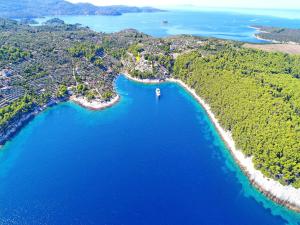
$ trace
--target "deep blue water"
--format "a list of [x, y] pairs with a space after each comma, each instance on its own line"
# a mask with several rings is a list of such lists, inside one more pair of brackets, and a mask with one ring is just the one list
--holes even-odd
[[[263, 25], [285, 27], [296, 28], [300, 28], [300, 11], [264, 11], [268, 16], [260, 15], [261, 11], [257, 10], [241, 10], [239, 11], [229, 11], [225, 12], [219, 11], [199, 11], [195, 12], [189, 11], [172, 11], [157, 13], [141, 13], [125, 14], [121, 16], [64, 16], [58, 17], [71, 24], [80, 23], [85, 26], [89, 26], [93, 30], [101, 32], [116, 32], [128, 28], [134, 28], [145, 33], [158, 37], [162, 37], [170, 35], [185, 34], [213, 37], [236, 40], [248, 42], [265, 42], [260, 40], [256, 39], [254, 35], [257, 31], [249, 26], [254, 25]], [[49, 17], [37, 20], [41, 23], [49, 19]], [[169, 24], [163, 24], [162, 20], [167, 20]], [[289, 16], [292, 18], [284, 18]]]
[[72, 103], [64, 103], [47, 110], [36, 117], [10, 142], [2, 149], [0, 157], [0, 224], [59, 224], [136, 225], [198, 225], [202, 224], [235, 225], [270, 225], [297, 224], [300, 220], [300, 216], [271, 202], [254, 189], [236, 165], [203, 110], [192, 97], [176, 84], [161, 84], [162, 98], [158, 101], [155, 96], [155, 88], [159, 85], [145, 85], [132, 82], [121, 76], [116, 81], [117, 89], [121, 96], [121, 101], [111, 108], [97, 112], [87, 110]]

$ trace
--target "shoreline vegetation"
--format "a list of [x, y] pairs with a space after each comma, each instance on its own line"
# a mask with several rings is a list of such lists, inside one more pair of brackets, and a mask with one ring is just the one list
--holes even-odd
[[47, 109], [47, 108], [55, 105], [59, 103], [63, 102], [67, 100], [66, 98], [61, 98], [59, 99], [54, 99], [49, 102], [46, 104], [40, 107], [37, 107], [33, 110], [21, 116], [16, 123], [13, 123], [9, 126], [8, 131], [3, 134], [3, 136], [0, 136], [0, 151], [4, 144], [12, 138], [32, 119], [40, 113]]
[[119, 102], [120, 98], [119, 94], [107, 101], [102, 101], [98, 99], [88, 100], [84, 97], [77, 97], [73, 95], [69, 96], [71, 97], [53, 100], [41, 107], [39, 107], [34, 110], [33, 111], [23, 115], [18, 121], [18, 122], [13, 124], [4, 135], [0, 137], [0, 151], [2, 146], [3, 147], [5, 143], [15, 136], [22, 128], [36, 116], [48, 108], [63, 102], [70, 101], [84, 108], [95, 111], [98, 111], [111, 107]]
[[236, 148], [235, 143], [230, 132], [225, 130], [220, 124], [218, 120], [215, 116], [210, 107], [196, 92], [181, 80], [172, 78], [168, 78], [164, 80], [156, 79], [141, 79], [133, 77], [127, 73], [123, 73], [125, 77], [133, 81], [148, 84], [157, 84], [165, 82], [171, 82], [179, 84], [182, 87], [197, 100], [197, 101], [205, 110], [211, 121], [218, 132], [223, 141], [226, 145], [232, 156], [243, 172], [248, 178], [252, 185], [254, 186], [267, 197], [277, 203], [297, 212], [300, 212], [300, 189], [297, 189], [291, 186], [285, 186], [274, 180], [266, 177], [259, 170], [255, 169], [254, 165], [252, 161], [252, 157], [246, 157], [243, 152]]

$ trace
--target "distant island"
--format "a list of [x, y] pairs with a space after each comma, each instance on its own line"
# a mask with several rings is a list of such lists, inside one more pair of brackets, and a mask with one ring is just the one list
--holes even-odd
[[116, 103], [119, 99], [113, 83], [119, 74], [124, 74], [130, 79], [142, 82], [159, 82], [166, 81], [177, 82], [192, 94], [204, 108], [237, 162], [254, 185], [273, 200], [294, 210], [300, 211], [300, 93], [300, 56], [288, 54], [284, 52], [268, 52], [255, 49], [251, 46], [245, 46], [244, 43], [213, 38], [205, 38], [183, 35], [160, 38], [155, 38], [132, 29], [110, 34], [95, 32], [85, 27], [67, 24], [58, 19], [51, 19], [42, 26], [30, 26], [14, 20], [0, 19], [0, 143], [4, 144], [33, 117], [51, 105], [70, 100], [92, 109], [101, 109]]
[[0, 10], [0, 17], [7, 18], [34, 18], [46, 16], [71, 15], [99, 15], [116, 16], [121, 15], [125, 13], [134, 13], [147, 12], [147, 13], [164, 11], [162, 10], [150, 7], [144, 7], [118, 6], [97, 6], [87, 3], [82, 3], [74, 4], [64, 0], [17, 0], [5, 1], [1, 0], [0, 3], [1, 12]]

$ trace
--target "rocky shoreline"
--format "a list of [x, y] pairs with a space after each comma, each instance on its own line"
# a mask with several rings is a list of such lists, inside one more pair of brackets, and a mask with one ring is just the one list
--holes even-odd
[[114, 105], [120, 100], [120, 96], [118, 95], [117, 95], [109, 101], [105, 102], [95, 99], [97, 100], [94, 100], [88, 101], [86, 98], [73, 96], [69, 97], [71, 98], [69, 99], [77, 104], [81, 105], [81, 106], [91, 110], [101, 110], [107, 108], [108, 108]]
[[[223, 129], [220, 124], [211, 110], [209, 105], [200, 97], [196, 93], [193, 89], [180, 80], [170, 78], [165, 80], [167, 82], [173, 82], [178, 84], [191, 94], [201, 105], [205, 110], [211, 121], [214, 125], [230, 152], [232, 156], [241, 169], [248, 178], [252, 185], [258, 189], [262, 193], [267, 197], [275, 202], [288, 208], [293, 211], [300, 212], [300, 189], [297, 189], [291, 186], [285, 186], [274, 180], [266, 177], [258, 170], [255, 168], [251, 157], [247, 157], [238, 149], [236, 147], [233, 139], [231, 133]], [[144, 80], [133, 77], [126, 73], [123, 74], [129, 79], [138, 82], [150, 84], [156, 84], [164, 82], [160, 80], [155, 79], [151, 80]]]
[[50, 107], [59, 103], [67, 100], [66, 98], [62, 98], [60, 99], [53, 99], [43, 106], [34, 108], [32, 111], [21, 116], [21, 117], [17, 122], [10, 124], [6, 131], [0, 133], [0, 147], [2, 146], [9, 140], [25, 125], [32, 119], [41, 112]]
[[0, 142], [0, 147], [1, 147], [12, 137], [26, 124], [34, 117], [37, 115], [37, 112], [35, 111], [21, 117], [21, 119], [15, 124], [11, 126], [7, 132], [3, 133], [1, 133]]
[[90, 102], [83, 98], [72, 96], [69, 98], [65, 98], [52, 100], [47, 104], [41, 107], [38, 107], [31, 111], [31, 112], [21, 116], [21, 118], [16, 122], [10, 125], [9, 126], [5, 132], [0, 132], [0, 147], [1, 147], [8, 141], [13, 137], [32, 119], [37, 115], [47, 109], [47, 108], [57, 104], [61, 102], [69, 101], [69, 100], [85, 108], [92, 110], [102, 110], [106, 108], [110, 107], [117, 103], [120, 99], [119, 95], [117, 95], [109, 101], [108, 102], [104, 102], [93, 100], [95, 101]]

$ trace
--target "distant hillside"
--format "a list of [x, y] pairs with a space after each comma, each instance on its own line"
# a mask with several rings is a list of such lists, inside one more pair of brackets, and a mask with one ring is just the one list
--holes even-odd
[[75, 4], [62, 0], [9, 0], [11, 1], [4, 0], [0, 0], [0, 17], [11, 18], [27, 18], [47, 16], [60, 15], [109, 15], [114, 16], [121, 15], [124, 13], [149, 12], [157, 12], [162, 10], [149, 7], [140, 7], [118, 6], [105, 6], [101, 7], [86, 3]]
[[261, 32], [255, 35], [259, 38], [278, 42], [282, 42], [286, 43], [289, 42], [300, 43], [300, 29], [280, 28], [276, 27], [260, 26], [253, 26], [253, 27], [258, 29]]

